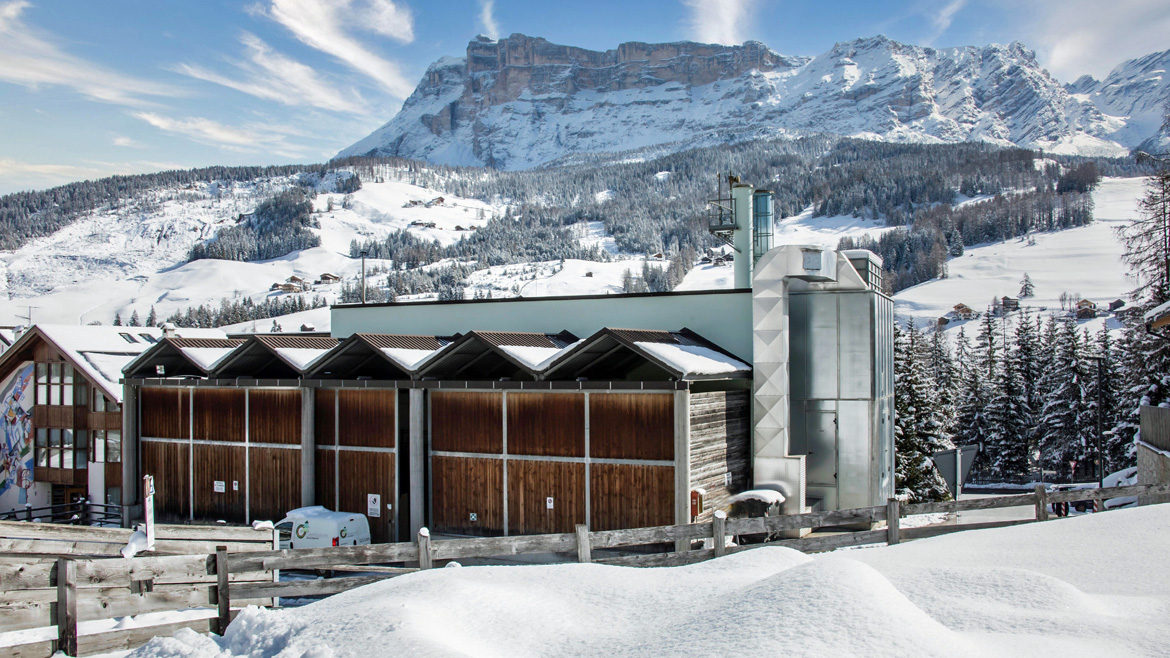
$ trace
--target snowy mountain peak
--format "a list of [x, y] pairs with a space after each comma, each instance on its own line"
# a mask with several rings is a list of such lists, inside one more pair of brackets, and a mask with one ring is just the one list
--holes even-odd
[[1037, 63], [1035, 53], [1021, 42], [937, 49], [901, 43], [882, 35], [841, 42], [814, 58], [783, 55], [754, 40], [735, 46], [680, 42], [653, 44], [632, 41], [603, 52], [556, 44], [539, 37], [514, 34], [496, 41], [480, 35], [468, 43], [464, 57], [445, 57], [432, 64], [397, 116], [370, 135], [341, 152], [339, 156], [374, 154], [418, 158], [444, 164], [492, 166], [503, 169], [525, 169], [577, 154], [615, 152], [648, 147], [679, 148], [796, 133], [830, 133], [901, 142], [946, 142], [981, 141], [1087, 155], [1122, 155], [1158, 134], [1168, 53], [1157, 53], [1123, 64], [1102, 83], [1086, 77], [1066, 87]]

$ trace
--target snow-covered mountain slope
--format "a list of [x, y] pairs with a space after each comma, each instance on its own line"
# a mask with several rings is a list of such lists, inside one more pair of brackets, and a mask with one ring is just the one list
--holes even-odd
[[[328, 272], [356, 282], [361, 260], [348, 257], [351, 240], [383, 238], [392, 231], [407, 230], [421, 238], [450, 244], [490, 220], [502, 209], [477, 200], [461, 199], [399, 181], [369, 183], [349, 196], [331, 192], [326, 184], [314, 201], [322, 245], [267, 261], [249, 262], [214, 260], [186, 261], [192, 245], [212, 237], [220, 228], [234, 225], [241, 214], [250, 213], [261, 200], [295, 183], [289, 176], [227, 186], [213, 183], [196, 188], [160, 189], [117, 208], [94, 211], [52, 235], [32, 241], [16, 251], [0, 253], [5, 278], [0, 281], [7, 298], [0, 300], [0, 324], [26, 324], [30, 305], [34, 322], [83, 324], [95, 321], [107, 324], [119, 313], [125, 322], [135, 310], [144, 322], [152, 305], [160, 317], [197, 305], [250, 297], [257, 301], [290, 293], [270, 291], [270, 286], [296, 275], [311, 281]], [[335, 283], [313, 290], [333, 302], [342, 285]], [[371, 258], [366, 262], [370, 271], [388, 264]]]
[[[1025, 273], [1033, 281], [1035, 296], [1021, 300], [1021, 307], [1037, 311], [1042, 307], [1048, 311], [1061, 310], [1061, 293], [1079, 296], [1105, 306], [1117, 299], [1128, 300], [1127, 294], [1138, 285], [1119, 261], [1122, 249], [1114, 229], [1137, 218], [1138, 201], [1144, 194], [1145, 178], [1103, 179], [1094, 193], [1094, 222], [1088, 226], [1051, 233], [1035, 233], [1031, 239], [1019, 238], [1004, 242], [967, 248], [964, 255], [947, 261], [948, 278], [929, 281], [899, 292], [895, 297], [896, 312], [903, 317], [913, 317], [920, 326], [933, 326], [937, 319], [952, 311], [954, 305], [964, 303], [979, 313], [988, 307], [993, 297], [1018, 297]], [[1099, 318], [1085, 322], [1093, 331], [1103, 323], [1114, 329], [1121, 326], [1115, 318]], [[957, 321], [946, 326], [948, 331], [978, 321]]]
[[1075, 97], [1083, 97], [1103, 113], [1121, 119], [1113, 138], [1123, 143], [1133, 144], [1151, 152], [1165, 151], [1170, 145], [1170, 126], [1162, 126], [1170, 95], [1170, 49], [1125, 62], [1116, 68], [1101, 82], [1086, 75], [1068, 87]]
[[665, 44], [627, 43], [604, 53], [558, 45], [516, 33], [497, 42], [481, 37], [469, 43], [465, 58], [446, 57], [433, 64], [397, 116], [369, 136], [340, 152], [339, 156], [374, 154], [424, 159], [435, 163], [524, 169], [583, 153], [616, 152], [665, 145], [675, 149], [798, 133], [829, 133], [900, 142], [946, 142], [981, 141], [1087, 155], [1122, 155], [1150, 138], [1158, 128], [1149, 121], [1163, 78], [1155, 80], [1170, 51], [1124, 64], [1103, 83], [1083, 79], [1067, 89], [1038, 64], [1033, 53], [1022, 44], [936, 49], [898, 43], [882, 36], [841, 43], [815, 58], [785, 57], [754, 41], [740, 46], [715, 46], [685, 42]]

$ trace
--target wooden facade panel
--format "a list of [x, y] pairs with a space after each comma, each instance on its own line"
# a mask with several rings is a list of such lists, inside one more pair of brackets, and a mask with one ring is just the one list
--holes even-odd
[[316, 485], [315, 496], [316, 504], [321, 505], [329, 509], [336, 509], [337, 505], [335, 451], [317, 448], [316, 453], [315, 473]]
[[314, 416], [316, 445], [334, 445], [336, 441], [336, 428], [335, 424], [336, 412], [335, 402], [336, 392], [330, 389], [315, 389], [315, 409]]
[[162, 438], [189, 438], [189, 390], [180, 388], [166, 388], [144, 387], [141, 390], [140, 410], [141, 416], [141, 425], [140, 432], [142, 436]]
[[[545, 462], [508, 460], [508, 517], [509, 535], [573, 532], [576, 525], [586, 523], [585, 486], [585, 465], [581, 463]], [[548, 498], [552, 498], [552, 509], [548, 504]]]
[[543, 456], [584, 457], [584, 393], [510, 393], [507, 397], [507, 421], [508, 454]]
[[[750, 434], [750, 392], [745, 390], [733, 391], [694, 393], [690, 394], [689, 413], [690, 435], [690, 486], [702, 488], [706, 491], [703, 512], [696, 518], [700, 522], [709, 522], [715, 509], [726, 509], [731, 495], [750, 488], [751, 477]], [[727, 474], [731, 474], [731, 485], [727, 484]]]
[[245, 438], [245, 390], [236, 388], [195, 388], [194, 393], [194, 439], [199, 440], [222, 441], [234, 441], [243, 442]]
[[[194, 518], [200, 520], [214, 521], [223, 520], [229, 523], [245, 523], [245, 446], [206, 445], [195, 442], [193, 447], [194, 466], [193, 470], [194, 484]], [[215, 482], [222, 483], [222, 492], [215, 491]]]
[[86, 426], [92, 429], [121, 430], [122, 417], [120, 412], [87, 412], [87, 417]]
[[340, 445], [391, 448], [395, 446], [395, 402], [397, 393], [395, 389], [369, 389], [365, 390], [341, 390], [337, 392], [339, 396], [339, 432], [338, 439]]
[[300, 389], [265, 389], [253, 388], [248, 390], [248, 435], [250, 443], [301, 444], [301, 415], [302, 395]]
[[590, 395], [589, 421], [590, 425], [590, 454], [595, 458], [674, 461], [674, 396], [670, 394], [651, 394], [609, 393]]
[[[395, 541], [393, 520], [397, 509], [387, 509], [387, 505], [394, 505], [395, 479], [395, 455], [391, 453], [347, 451], [342, 449], [338, 454], [339, 480], [343, 485], [340, 491], [338, 511], [366, 514], [369, 522], [372, 540], [375, 544]], [[380, 498], [379, 517], [373, 517], [368, 514], [368, 494], [378, 494]]]
[[119, 462], [109, 462], [104, 464], [104, 481], [107, 489], [122, 486], [122, 464]]
[[180, 521], [189, 518], [189, 448], [188, 444], [174, 443], [150, 442], [144, 441], [141, 445], [143, 475], [153, 475], [155, 480], [155, 516], [161, 521]]
[[261, 448], [251, 447], [249, 451], [249, 494], [252, 520], [267, 520], [278, 521], [284, 517], [285, 512], [301, 506], [301, 481], [300, 472], [301, 454], [299, 449], [273, 448]]
[[[498, 459], [448, 457], [434, 456], [431, 461], [432, 503], [432, 527], [435, 532], [443, 533], [496, 536], [503, 534], [503, 476], [502, 461]], [[476, 520], [470, 520], [473, 513]]]
[[590, 527], [592, 531], [670, 525], [674, 523], [674, 468], [667, 466], [654, 466], [603, 464], [592, 464], [590, 468], [591, 518]]
[[458, 392], [436, 391], [430, 394], [430, 415], [432, 450], [501, 454], [503, 431], [502, 393], [492, 392]]
[[54, 428], [73, 428], [77, 425], [73, 406], [59, 406], [37, 405], [33, 407], [33, 422], [35, 427]]

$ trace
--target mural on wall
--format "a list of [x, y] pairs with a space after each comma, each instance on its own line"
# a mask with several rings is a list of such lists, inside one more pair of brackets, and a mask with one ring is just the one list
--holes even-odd
[[9, 498], [14, 492], [17, 496], [17, 504], [22, 505], [28, 502], [28, 490], [33, 484], [34, 451], [32, 425], [34, 399], [33, 390], [34, 363], [26, 362], [0, 384], [0, 481], [0, 497]]

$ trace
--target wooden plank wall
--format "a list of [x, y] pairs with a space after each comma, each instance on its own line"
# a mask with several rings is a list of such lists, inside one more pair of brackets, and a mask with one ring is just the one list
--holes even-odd
[[[498, 459], [464, 458], [432, 456], [431, 461], [432, 495], [432, 526], [436, 532], [495, 536], [504, 532], [503, 514], [503, 461]], [[476, 513], [476, 521], [470, 521], [471, 513]]]
[[500, 454], [502, 450], [502, 393], [492, 392], [454, 392], [436, 391], [430, 394], [431, 444], [433, 450]]
[[396, 425], [394, 424], [397, 389], [372, 389], [370, 390], [341, 390], [337, 392], [339, 396], [338, 411], [340, 419], [338, 440], [340, 445], [388, 448], [395, 448]]
[[1161, 449], [1170, 451], [1170, 409], [1150, 406], [1142, 406], [1140, 410], [1141, 439], [1147, 443]]
[[[690, 424], [690, 480], [692, 488], [701, 488], [706, 491], [704, 510], [698, 517], [698, 522], [709, 522], [715, 509], [726, 509], [730, 495], [750, 488], [750, 392], [745, 390], [695, 393], [690, 394], [689, 420]], [[732, 477], [731, 486], [727, 485], [726, 476], [729, 472]]]
[[199, 440], [243, 442], [245, 438], [245, 390], [234, 388], [195, 388], [194, 393], [194, 439]]
[[[193, 445], [195, 494], [194, 514], [196, 519], [215, 521], [222, 520], [242, 523], [245, 515], [245, 446], [229, 446], [207, 445], [197, 442]], [[215, 492], [212, 484], [216, 481], [224, 482], [224, 492]], [[156, 492], [161, 488], [156, 475]]]
[[249, 428], [249, 443], [295, 444], [299, 445], [301, 441], [301, 410], [302, 398], [300, 389], [263, 389], [255, 388], [249, 390], [248, 406]]
[[249, 452], [249, 486], [250, 520], [270, 520], [276, 522], [283, 518], [286, 511], [301, 507], [300, 449], [250, 447]]
[[[508, 392], [506, 396], [507, 420], [507, 456], [500, 460], [444, 454], [431, 455], [431, 494], [432, 526], [440, 533], [486, 535], [572, 532], [577, 523], [588, 523], [594, 528], [614, 529], [674, 522], [674, 454], [674, 398], [673, 394], [591, 393], [589, 399], [590, 466], [586, 466], [586, 395], [582, 393]], [[503, 452], [502, 392], [432, 392], [431, 397], [431, 452], [497, 454]], [[656, 464], [599, 463], [595, 460], [625, 460], [652, 461]], [[502, 518], [504, 481], [507, 486], [507, 529]], [[548, 509], [547, 498], [553, 498], [553, 509]], [[470, 512], [476, 512], [477, 521], [470, 521]]]
[[674, 524], [674, 468], [666, 466], [654, 466], [607, 464], [591, 464], [591, 502], [592, 522], [589, 528], [594, 531], [667, 525]]
[[673, 395], [618, 394], [595, 394], [590, 396], [590, 455], [594, 458], [663, 460], [670, 461], [674, 459]]
[[179, 443], [143, 442], [141, 446], [142, 454], [142, 473], [154, 475], [156, 492], [155, 497], [155, 516], [161, 521], [179, 521], [189, 518], [189, 445]]
[[177, 439], [189, 438], [189, 389], [144, 387], [141, 391], [140, 409], [141, 413], [140, 436]]
[[379, 494], [381, 499], [380, 516], [368, 518], [373, 542], [378, 543], [395, 541], [393, 521], [396, 510], [386, 508], [386, 504], [395, 504], [395, 454], [382, 452], [359, 452], [342, 450], [338, 455], [339, 482], [343, 483], [339, 497], [338, 511], [368, 514], [367, 494]]
[[[585, 499], [585, 467], [584, 463], [545, 462], [518, 460], [508, 460], [508, 488], [509, 534], [540, 534], [573, 532], [576, 525], [587, 523]], [[553, 497], [553, 507], [549, 509], [547, 502], [548, 497]]]

